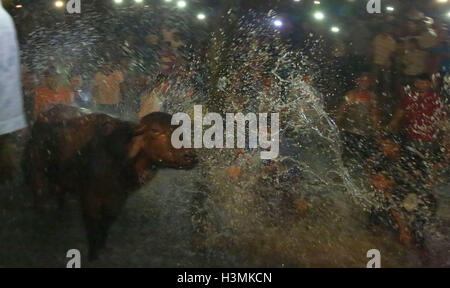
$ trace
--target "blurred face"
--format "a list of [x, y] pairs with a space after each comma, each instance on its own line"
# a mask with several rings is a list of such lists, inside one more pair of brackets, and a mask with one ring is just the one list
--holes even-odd
[[46, 75], [45, 78], [45, 84], [51, 88], [54, 89], [57, 87], [58, 79], [56, 75], [50, 74], [51, 75]]
[[113, 66], [112, 62], [105, 62], [104, 64], [103, 62], [102, 69], [107, 72], [108, 72], [112, 71], [113, 67]]
[[273, 79], [271, 78], [265, 78], [263, 81], [263, 85], [265, 89], [270, 89], [272, 87], [273, 83]]
[[418, 30], [418, 25], [415, 23], [411, 21], [408, 21], [407, 25], [408, 33], [413, 34], [417, 32]]
[[35, 82], [35, 75], [30, 73], [27, 73], [23, 75], [23, 80], [22, 78], [23, 84], [23, 85], [28, 87], [33, 86], [33, 85]]
[[375, 175], [371, 175], [371, 183], [375, 190], [382, 192], [388, 191], [391, 189], [395, 186], [395, 182], [384, 175], [382, 174], [373, 174]]
[[398, 144], [394, 141], [389, 139], [386, 139], [381, 141], [381, 147], [385, 155], [390, 159], [397, 159], [400, 155], [400, 148]]
[[418, 79], [415, 82], [414, 87], [420, 92], [427, 92], [431, 90], [432, 90], [432, 84], [430, 80], [426, 80]]
[[70, 78], [70, 82], [71, 86], [75, 89], [77, 89], [81, 87], [82, 83], [81, 77], [77, 76]]
[[232, 75], [233, 83], [232, 82], [232, 87], [235, 89], [239, 89], [241, 86], [241, 78], [239, 74], [237, 73], [236, 73]]
[[357, 79], [358, 86], [362, 89], [370, 89], [372, 87], [373, 83], [373, 79], [369, 76], [362, 76]]

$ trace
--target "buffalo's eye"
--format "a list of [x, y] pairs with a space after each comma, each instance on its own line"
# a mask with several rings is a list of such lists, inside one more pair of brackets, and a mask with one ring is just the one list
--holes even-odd
[[161, 134], [161, 131], [158, 129], [153, 128], [149, 130], [151, 131], [150, 132], [154, 134]]

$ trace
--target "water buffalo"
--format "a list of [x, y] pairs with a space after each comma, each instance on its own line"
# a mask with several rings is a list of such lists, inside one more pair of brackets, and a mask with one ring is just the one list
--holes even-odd
[[98, 253], [105, 245], [108, 230], [119, 214], [128, 196], [154, 177], [158, 168], [192, 169], [198, 161], [192, 149], [175, 149], [171, 143], [171, 134], [176, 127], [171, 125], [171, 114], [156, 112], [142, 118], [139, 124], [124, 121], [102, 114], [98, 114], [74, 107], [59, 105], [40, 115], [31, 130], [31, 138], [25, 149], [24, 164], [26, 179], [33, 192], [37, 205], [45, 199], [42, 195], [56, 195], [58, 206], [62, 209], [66, 193], [74, 193], [80, 196], [83, 216], [88, 239], [90, 260], [98, 258]]

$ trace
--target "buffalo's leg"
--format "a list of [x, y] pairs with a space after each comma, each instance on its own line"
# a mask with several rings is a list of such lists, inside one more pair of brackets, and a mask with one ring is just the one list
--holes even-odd
[[49, 191], [49, 183], [48, 174], [50, 158], [48, 151], [40, 147], [47, 147], [42, 143], [37, 143], [31, 142], [28, 143], [24, 153], [24, 157], [23, 161], [22, 166], [24, 173], [24, 177], [26, 185], [30, 187], [32, 193], [33, 199], [33, 204], [34, 208], [38, 208], [42, 205], [44, 201], [44, 197], [45, 193]]
[[98, 200], [93, 193], [85, 192], [87, 193], [82, 195], [82, 211], [84, 223], [86, 230], [86, 234], [88, 242], [89, 254], [89, 261], [96, 260], [98, 257], [98, 253], [100, 249], [102, 241], [102, 237], [104, 237], [100, 231], [101, 216], [102, 204], [99, 198]]
[[43, 202], [44, 194], [48, 189], [48, 179], [45, 173], [34, 171], [32, 171], [33, 175], [31, 177], [31, 188], [33, 196], [33, 206], [36, 210], [37, 209], [42, 206]]
[[98, 259], [98, 255], [101, 250], [105, 248], [107, 236], [109, 229], [114, 222], [116, 220], [125, 201], [125, 198], [112, 196], [107, 194], [101, 195], [94, 193], [87, 193], [83, 196], [82, 203], [83, 214], [89, 246], [89, 262]]

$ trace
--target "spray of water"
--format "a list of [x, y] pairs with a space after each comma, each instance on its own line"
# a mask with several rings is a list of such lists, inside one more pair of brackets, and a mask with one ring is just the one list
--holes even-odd
[[[239, 19], [230, 12], [223, 20], [224, 24], [212, 34], [206, 53], [199, 53], [189, 45], [181, 53], [190, 65], [167, 78], [171, 89], [157, 95], [161, 104], [158, 109], [169, 113], [184, 112], [192, 114], [194, 105], [204, 105], [204, 112], [233, 113], [280, 113], [280, 157], [272, 161], [261, 160], [257, 150], [245, 149], [200, 149], [198, 153], [201, 161], [198, 168], [190, 172], [163, 171], [155, 180], [131, 198], [116, 226], [112, 230], [109, 242], [113, 250], [109, 249], [103, 259], [102, 266], [200, 266], [204, 265], [225, 266], [365, 266], [365, 251], [374, 248], [383, 249], [384, 265], [404, 263], [405, 253], [398, 252], [390, 234], [374, 235], [367, 229], [364, 211], [376, 205], [373, 194], [358, 174], [345, 168], [342, 161], [342, 147], [339, 132], [333, 120], [325, 111], [323, 95], [314, 88], [314, 79], [319, 74], [308, 56], [295, 51], [285, 42], [272, 24], [276, 16], [272, 11], [267, 15], [250, 14]], [[164, 29], [187, 30], [185, 21], [168, 17], [163, 21], [156, 21], [158, 12], [145, 11], [140, 17], [123, 10], [122, 21], [112, 18], [107, 19], [89, 10], [75, 23], [57, 23], [54, 28], [40, 27], [30, 34], [23, 52], [23, 61], [38, 75], [52, 65], [61, 66], [71, 74], [78, 74], [90, 81], [101, 63], [119, 57], [127, 57], [132, 64], [122, 67], [124, 73], [155, 76], [157, 68], [149, 59], [157, 58]], [[136, 119], [141, 101], [142, 90], [131, 86], [123, 100], [132, 106], [123, 110], [122, 117]], [[143, 41], [152, 35], [160, 40]], [[67, 231], [64, 236], [80, 232]], [[132, 18], [134, 25], [126, 25]], [[123, 35], [138, 35], [131, 38]]]

